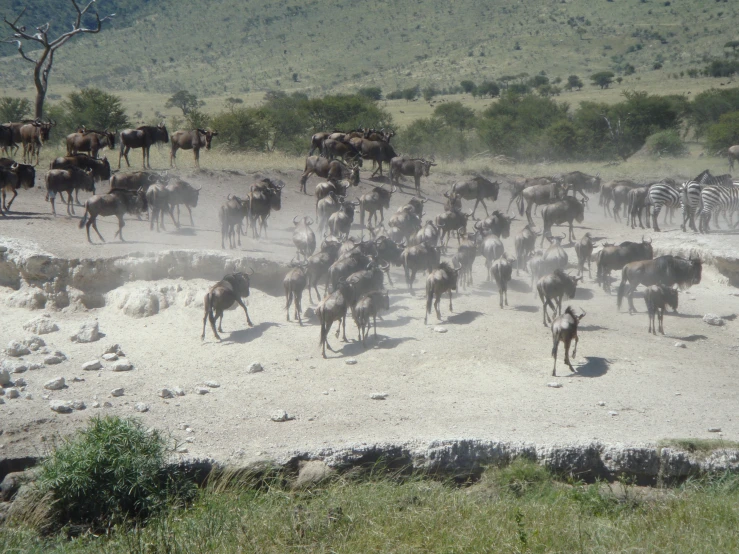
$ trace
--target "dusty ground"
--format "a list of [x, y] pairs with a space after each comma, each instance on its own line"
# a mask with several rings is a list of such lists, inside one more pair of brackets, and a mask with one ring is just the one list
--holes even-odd
[[[33, 399], [7, 399], [0, 407], [0, 458], [44, 452], [53, 436], [64, 435], [97, 413], [136, 415], [150, 425], [169, 430], [180, 441], [190, 436], [189, 455], [236, 461], [278, 456], [290, 450], [398, 440], [426, 440], [467, 437], [557, 443], [597, 439], [606, 442], [643, 443], [670, 437], [709, 437], [708, 428], [720, 428], [725, 439], [739, 439], [736, 403], [739, 386], [735, 377], [739, 339], [737, 290], [711, 266], [704, 267], [703, 282], [681, 296], [679, 314], [665, 316], [666, 337], [648, 335], [643, 299], [635, 299], [639, 314], [631, 316], [616, 309], [615, 296], [606, 295], [588, 278], [571, 303], [586, 310], [574, 375], [560, 361], [558, 378], [551, 378], [550, 335], [524, 273], [511, 284], [508, 309], [499, 309], [495, 285], [485, 281], [484, 265], [479, 257], [474, 266], [475, 286], [454, 296], [454, 314], [442, 303], [443, 322], [423, 325], [423, 294], [410, 295], [403, 283], [402, 268], [392, 270], [391, 310], [378, 325], [378, 337], [366, 351], [357, 341], [353, 321], [348, 326], [349, 344], [330, 339], [337, 351], [326, 360], [320, 358], [318, 326], [285, 321], [284, 298], [276, 295], [281, 287], [253, 291], [249, 305], [255, 328], [246, 328], [242, 312], [226, 313], [224, 341], [217, 344], [209, 330], [201, 343], [202, 296], [210, 283], [201, 279], [127, 283], [125, 289], [181, 285], [172, 305], [152, 317], [133, 319], [111, 305], [88, 312], [67, 310], [50, 314], [62, 330], [43, 336], [50, 348], [64, 351], [69, 361], [22, 374]], [[21, 211], [0, 221], [0, 238], [21, 239], [28, 245], [65, 258], [90, 258], [179, 249], [221, 249], [216, 213], [227, 194], [245, 192], [255, 176], [207, 170], [197, 175], [183, 172], [184, 179], [203, 186], [194, 226], [159, 234], [149, 231], [147, 222], [128, 218], [124, 233], [128, 243], [113, 241], [116, 222], [106, 217], [98, 225], [108, 244], [88, 245], [76, 218], [51, 217], [42, 188], [21, 192], [14, 207]], [[293, 215], [314, 213], [314, 198], [297, 193], [298, 172], [265, 172], [286, 182], [282, 210], [270, 217], [269, 240], [246, 240], [238, 254], [288, 262], [294, 254], [291, 237]], [[739, 235], [715, 235], [706, 240], [679, 232], [677, 219], [653, 240], [657, 248], [739, 251]], [[6, 306], [13, 289], [0, 287], [0, 345], [27, 335], [21, 325], [40, 313]], [[642, 232], [602, 219], [595, 197], [583, 225], [575, 231], [615, 241], [640, 238]], [[81, 371], [81, 363], [97, 358], [110, 343], [119, 343], [136, 369], [130, 372]], [[97, 318], [105, 338], [92, 344], [73, 344], [68, 337], [89, 318]], [[460, 176], [436, 175], [423, 189], [434, 201], [427, 204], [428, 216], [441, 212], [440, 192]], [[82, 399], [89, 408], [66, 416], [52, 412], [42, 394], [54, 399]], [[164, 386], [181, 386], [188, 394], [173, 400], [160, 399], [156, 392]], [[710, 327], [700, 319], [706, 312], [730, 317], [725, 327]], [[58, 392], [43, 391], [43, 382], [64, 375], [69, 387]], [[209, 379], [221, 384], [205, 396], [195, 395], [193, 388]], [[281, 408], [296, 418], [283, 424], [270, 421], [270, 414]], [[517, 220], [504, 246], [513, 252], [513, 237], [523, 224]], [[255, 360], [265, 365], [262, 373], [248, 374], [245, 368]], [[391, 211], [408, 200], [406, 188], [394, 197]], [[133, 410], [137, 401], [149, 404], [149, 411], [140, 415]], [[123, 386], [126, 395], [111, 399], [110, 390]], [[495, 206], [505, 209], [509, 196], [504, 191]], [[387, 400], [370, 400], [373, 392], [387, 392]], [[112, 403], [111, 408], [91, 408], [94, 401]], [[546, 387], [552, 380], [564, 385], [560, 389]], [[26, 361], [41, 361], [42, 355], [31, 355]], [[192, 434], [180, 429], [181, 424], [190, 425]], [[567, 247], [572, 262], [575, 249]], [[302, 307], [310, 306], [306, 293]]]

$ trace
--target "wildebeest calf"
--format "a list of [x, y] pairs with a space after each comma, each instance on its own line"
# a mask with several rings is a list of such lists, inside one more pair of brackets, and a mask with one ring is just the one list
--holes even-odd
[[379, 310], [389, 310], [389, 296], [387, 291], [372, 291], [363, 296], [355, 305], [352, 313], [359, 332], [359, 339], [361, 339], [363, 346], [366, 346], [365, 340], [370, 327], [370, 317], [374, 326], [374, 337], [377, 338], [376, 327], [376, 318]]
[[[546, 326], [550, 321], [547, 312], [547, 306], [552, 309], [552, 318], [558, 314], [562, 315], [562, 298], [566, 296], [568, 298], [574, 298], [576, 291], [577, 282], [583, 277], [573, 277], [566, 274], [560, 268], [538, 280], [537, 284], [537, 290], [543, 305], [543, 324]], [[556, 299], [557, 304], [556, 309], [551, 300]]]
[[204, 308], [203, 331], [201, 337], [202, 341], [205, 336], [206, 321], [209, 321], [215, 337], [220, 341], [221, 339], [216, 330], [216, 321], [219, 320], [218, 331], [223, 332], [222, 328], [223, 312], [230, 307], [236, 302], [244, 309], [249, 327], [253, 327], [253, 324], [249, 317], [248, 310], [242, 299], [249, 296], [249, 274], [242, 272], [225, 275], [223, 279], [212, 286], [204, 298]]
[[653, 285], [646, 288], [644, 299], [647, 307], [649, 319], [649, 327], [648, 331], [656, 335], [655, 314], [658, 316], [659, 328], [659, 332], [664, 335], [663, 324], [663, 318], [666, 305], [668, 305], [675, 311], [677, 311], [678, 305], [678, 289], [661, 285]]
[[565, 362], [573, 373], [574, 371], [569, 358], [569, 349], [573, 338], [575, 342], [572, 357], [576, 357], [578, 338], [577, 330], [580, 320], [586, 315], [584, 311], [576, 315], [571, 306], [568, 306], [563, 314], [553, 320], [551, 326], [553, 343], [552, 354], [554, 361], [552, 376], [556, 376], [556, 361], [559, 342], [563, 342], [565, 346]]

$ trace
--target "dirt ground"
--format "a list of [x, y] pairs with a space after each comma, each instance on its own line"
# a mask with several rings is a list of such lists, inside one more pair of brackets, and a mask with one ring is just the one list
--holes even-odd
[[[702, 283], [681, 294], [679, 312], [665, 316], [666, 337], [648, 335], [644, 302], [637, 293], [635, 315], [617, 311], [615, 297], [604, 293], [588, 277], [569, 303], [585, 310], [574, 374], [559, 359], [557, 378], [552, 378], [551, 334], [542, 323], [541, 305], [530, 289], [528, 273], [522, 273], [510, 284], [509, 307], [500, 310], [495, 284], [487, 282], [482, 258], [474, 264], [474, 287], [455, 293], [453, 314], [445, 298], [441, 306], [443, 319], [424, 325], [423, 277], [417, 281], [417, 294], [408, 293], [400, 267], [392, 269], [391, 309], [378, 324], [378, 340], [371, 339], [366, 350], [357, 342], [354, 322], [347, 323], [348, 345], [331, 336], [331, 345], [339, 351], [322, 360], [319, 349], [319, 329], [314, 321], [286, 322], [281, 285], [253, 291], [248, 306], [255, 327], [247, 328], [241, 311], [226, 312], [222, 344], [208, 330], [202, 342], [202, 296], [211, 283], [201, 279], [127, 283], [124, 288], [180, 286], [172, 305], [153, 316], [137, 319], [123, 314], [114, 304], [87, 312], [68, 310], [50, 313], [61, 331], [42, 336], [50, 349], [64, 351], [67, 362], [12, 376], [25, 378], [31, 398], [6, 399], [0, 407], [0, 458], [45, 453], [55, 437], [69, 433], [92, 415], [107, 413], [140, 417], [149, 425], [172, 432], [191, 456], [236, 462], [277, 457], [294, 450], [311, 450], [359, 443], [466, 438], [511, 440], [550, 444], [598, 440], [610, 443], [642, 444], [675, 437], [716, 437], [708, 428], [720, 428], [725, 439], [739, 440], [736, 369], [739, 344], [739, 291], [711, 266], [704, 266]], [[125, 244], [113, 240], [116, 220], [104, 217], [98, 225], [108, 243], [88, 245], [77, 218], [51, 217], [40, 175], [37, 189], [20, 193], [13, 207], [19, 211], [0, 220], [0, 240], [12, 239], [64, 258], [96, 258], [168, 250], [221, 250], [217, 211], [229, 193], [244, 194], [256, 175], [206, 170], [197, 174], [182, 172], [183, 179], [203, 187], [192, 228], [184, 211], [182, 229], [157, 234], [149, 230], [147, 221], [126, 218]], [[291, 236], [293, 216], [314, 213], [315, 198], [297, 192], [298, 172], [264, 172], [285, 182], [282, 210], [270, 217], [268, 240], [247, 239], [234, 255], [273, 259], [286, 264], [295, 254]], [[707, 239], [679, 232], [678, 216], [657, 235], [603, 219], [595, 196], [583, 224], [575, 228], [578, 239], [587, 229], [595, 237], [616, 241], [652, 236], [657, 249], [682, 248], [739, 250], [739, 234], [717, 234]], [[0, 287], [0, 345], [28, 336], [21, 326], [41, 312], [6, 306], [13, 289]], [[81, 363], [100, 358], [106, 346], [118, 342], [136, 369], [126, 372], [81, 371]], [[441, 213], [441, 192], [463, 176], [436, 174], [423, 182], [428, 218]], [[88, 345], [68, 340], [83, 321], [96, 318], [106, 338]], [[83, 400], [88, 408], [66, 416], [48, 409], [52, 399]], [[187, 395], [166, 401], [156, 394], [166, 386], [183, 388]], [[63, 375], [69, 386], [61, 391], [44, 391], [43, 383]], [[728, 318], [724, 327], [711, 327], [701, 320], [707, 312]], [[410, 198], [406, 187], [393, 196], [391, 212]], [[513, 238], [524, 222], [517, 220], [504, 244], [507, 252], [513, 253]], [[202, 396], [193, 390], [208, 380], [221, 385]], [[489, 208], [505, 209], [510, 196], [504, 184], [499, 200]], [[279, 408], [295, 418], [278, 424], [269, 418]], [[247, 367], [256, 360], [264, 365], [264, 372], [248, 374]], [[371, 186], [364, 171], [362, 185], [349, 195], [364, 193]], [[150, 406], [144, 414], [133, 409], [140, 401]], [[124, 396], [112, 398], [111, 389], [124, 387]], [[26, 362], [41, 362], [43, 355], [25, 356]], [[377, 392], [388, 393], [384, 401], [369, 398]], [[449, 256], [456, 252], [456, 241], [450, 242]], [[575, 258], [574, 248], [567, 246], [571, 263]], [[309, 192], [320, 179], [309, 179]], [[95, 401], [113, 406], [92, 408]], [[305, 293], [303, 309], [311, 305]]]

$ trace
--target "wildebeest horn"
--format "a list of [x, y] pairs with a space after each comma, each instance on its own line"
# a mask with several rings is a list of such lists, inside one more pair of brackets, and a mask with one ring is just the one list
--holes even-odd
[[293, 220], [294, 225], [298, 225], [297, 224], [296, 218], [297, 220], [299, 216], [296, 215], [293, 219]]
[[390, 265], [386, 260], [385, 262], [382, 266], [381, 264], [380, 267], [383, 271], [389, 271]]
[[450, 192], [448, 191], [444, 192], [443, 195], [444, 197], [449, 198], [449, 196]]
[[428, 198], [424, 198], [426, 199], [422, 199], [421, 202], [422, 204], [427, 202], [428, 200]]
[[562, 234], [561, 236], [561, 240], [565, 239], [566, 238], [566, 234]]
[[394, 191], [395, 193], [397, 189], [397, 185], [396, 187], [393, 183], [393, 185], [391, 185], [391, 189], [390, 194], [394, 193]]
[[306, 216], [306, 223], [307, 225], [311, 225], [315, 222], [308, 216]]
[[456, 192], [456, 188], [457, 184], [455, 182], [452, 187], [452, 192]]
[[12, 164], [11, 166], [11, 170], [14, 170], [18, 168], [19, 167], [19, 163], [15, 162], [17, 163]]
[[250, 276], [254, 274], [254, 270], [252, 268], [248, 268], [246, 269], [251, 269], [251, 273], [250, 274], [247, 270], [246, 273], [245, 271], [246, 275]]
[[195, 190], [200, 191], [202, 189], [202, 185]]
[[483, 223], [479, 221], [475, 223], [473, 227], [477, 230], [481, 230], [482, 224]]
[[233, 194], [229, 194], [228, 193], [227, 200], [231, 200], [234, 196]]

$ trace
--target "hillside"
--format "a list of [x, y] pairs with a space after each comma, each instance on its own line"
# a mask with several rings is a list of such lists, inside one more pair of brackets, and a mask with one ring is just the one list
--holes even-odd
[[[524, 2], [462, 0], [452, 3], [441, 0], [400, 1], [314, 0], [302, 4], [293, 0], [226, 0], [219, 2], [160, 0], [156, 2], [99, 0], [100, 13], [117, 12], [116, 20], [99, 35], [80, 37], [58, 54], [52, 78], [53, 85], [96, 86], [111, 90], [136, 90], [162, 94], [186, 88], [204, 97], [238, 95], [271, 89], [301, 89], [315, 94], [375, 84], [387, 92], [404, 86], [433, 84], [443, 88], [467, 78], [477, 81], [525, 72], [533, 75], [543, 70], [553, 77], [574, 73], [585, 76], [600, 70], [622, 71], [630, 63], [637, 72], [626, 80], [655, 84], [678, 72], [705, 65], [706, 58], [723, 55], [723, 44], [739, 37], [735, 28], [739, 10], [737, 3], [696, 0], [650, 1], [528, 0]], [[31, 88], [29, 64], [18, 59], [11, 46], [2, 46], [3, 87], [20, 90]], [[66, 3], [49, 0], [31, 10], [23, 21], [29, 26], [48, 20]], [[22, 4], [16, 0], [1, 15], [19, 14]], [[51, 20], [62, 22], [71, 16], [67, 8]]]

